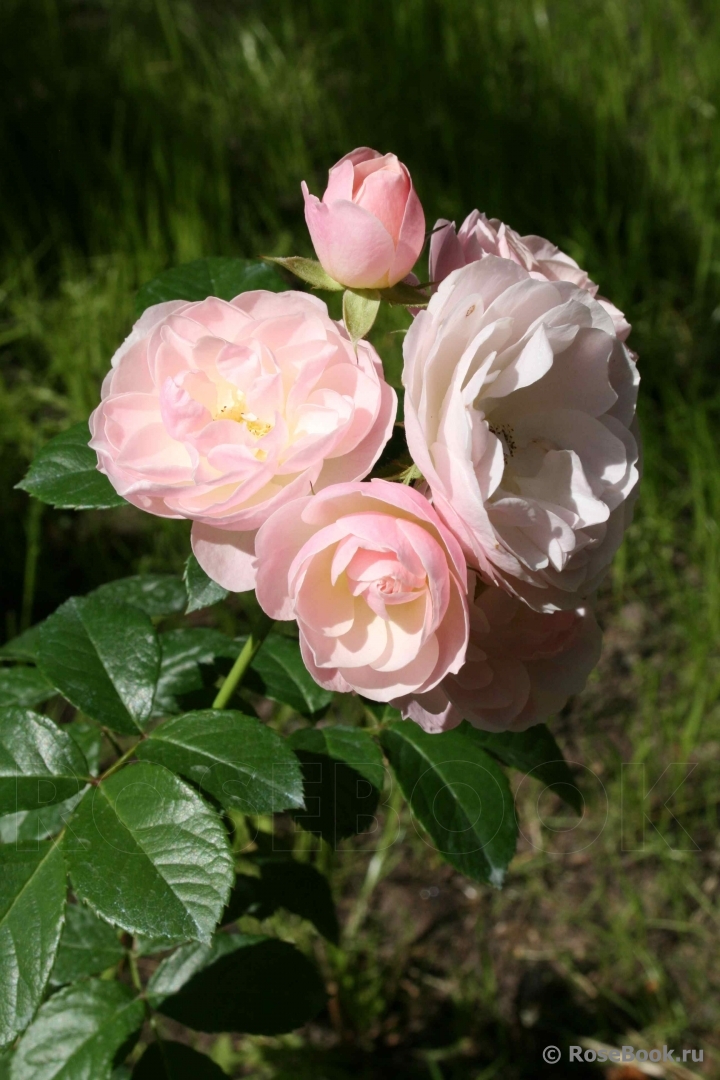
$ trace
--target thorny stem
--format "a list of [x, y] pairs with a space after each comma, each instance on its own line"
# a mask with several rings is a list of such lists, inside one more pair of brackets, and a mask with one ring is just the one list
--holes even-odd
[[219, 690], [212, 706], [215, 709], [223, 709], [241, 682], [251, 662], [263, 643], [273, 625], [269, 619], [265, 628], [254, 635], [250, 634], [241, 651]]

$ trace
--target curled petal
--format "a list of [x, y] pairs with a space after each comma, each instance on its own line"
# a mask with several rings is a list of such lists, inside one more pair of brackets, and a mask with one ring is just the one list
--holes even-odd
[[375, 701], [390, 701], [414, 692], [425, 693], [463, 666], [469, 633], [466, 566], [459, 546], [425, 497], [404, 485], [380, 481], [340, 484], [278, 510], [260, 529], [255, 543], [258, 561], [257, 597], [264, 610], [274, 618], [297, 619], [305, 665], [319, 684], [334, 689], [354, 689]]
[[255, 588], [257, 573], [257, 564], [254, 550], [255, 532], [234, 532], [213, 528], [203, 523], [195, 522], [192, 529], [191, 538], [192, 549], [197, 561], [210, 578], [229, 591], [242, 592]]
[[317, 255], [323, 267], [334, 279], [351, 288], [381, 288], [389, 285], [388, 275], [394, 259], [395, 250], [392, 238], [381, 222], [369, 212], [349, 201], [338, 201], [328, 205], [321, 202], [304, 187], [305, 217]]

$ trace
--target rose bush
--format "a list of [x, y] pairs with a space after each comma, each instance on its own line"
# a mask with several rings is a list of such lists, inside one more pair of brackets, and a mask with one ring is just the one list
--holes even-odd
[[[568, 281], [589, 292], [595, 298], [599, 288], [573, 259], [549, 241], [536, 235], [521, 235], [498, 219], [488, 219], [484, 213], [473, 209], [456, 232], [455, 223], [444, 219], [437, 220], [431, 236], [429, 258], [430, 280], [438, 284], [453, 271], [490, 254], [509, 259], [524, 267], [532, 276], [555, 281]], [[598, 297], [598, 301], [612, 317], [618, 338], [624, 342], [631, 328], [623, 313], [608, 300]]]
[[394, 285], [411, 271], [423, 247], [425, 230], [424, 214], [407, 168], [392, 154], [383, 155], [364, 146], [349, 153], [329, 170], [329, 182], [321, 200], [310, 194], [306, 182], [302, 183], [306, 220], [318, 259], [328, 274], [338, 282], [350, 288], [383, 288]]
[[112, 367], [103, 384], [101, 402], [90, 418], [91, 446], [97, 451], [99, 466], [125, 500], [154, 514], [193, 519], [193, 549], [207, 572], [224, 587], [236, 590], [253, 588], [251, 551], [255, 531], [280, 504], [338, 482], [366, 476], [390, 435], [396, 411], [396, 394], [384, 381], [380, 360], [371, 345], [360, 341], [356, 354], [343, 326], [330, 319], [324, 302], [305, 293], [244, 292], [229, 303], [212, 297], [200, 302], [171, 301], [148, 308], [113, 358]]
[[[93, 1075], [155, 1076], [165, 1057], [185, 1076], [217, 1068], [201, 1054], [166, 1037], [154, 1011], [191, 1031], [277, 1036], [323, 1016], [331, 993], [303, 931], [299, 946], [269, 934], [246, 936], [237, 918], [286, 908], [340, 949], [343, 938], [325, 872], [335, 860], [307, 858], [311, 845], [288, 839], [300, 828], [332, 847], [385, 820], [365, 881], [376, 876], [398, 822], [398, 796], [444, 860], [473, 880], [500, 886], [517, 846], [517, 810], [504, 765], [543, 776], [576, 811], [582, 802], [570, 770], [549, 730], [523, 731], [556, 713], [584, 684], [600, 653], [600, 633], [588, 603], [623, 534], [637, 489], [636, 370], [622, 327], [582, 270], [553, 246], [477, 215], [433, 238], [431, 266], [441, 283], [405, 339], [405, 423], [394, 428], [397, 400], [366, 337], [383, 300], [418, 310], [430, 291], [406, 280], [423, 242], [424, 216], [404, 165], [363, 148], [334, 166], [322, 204], [305, 190], [307, 219], [322, 263], [294, 256], [274, 261], [312, 286], [342, 292], [343, 323], [333, 322], [321, 300], [302, 292], [241, 291], [260, 281], [283, 288], [277, 269], [229, 257], [209, 257], [161, 274], [137, 293], [148, 307], [115, 355], [89, 428], [81, 421], [43, 446], [18, 488], [61, 510], [108, 510], [127, 501], [155, 515], [192, 520], [192, 547], [181, 573], [136, 573], [73, 597], [3, 648], [0, 767], [0, 930], [14, 944], [0, 989], [0, 1056], [17, 1080], [29, 1078], [37, 1061]], [[266, 844], [245, 844], [247, 816], [273, 822]], [[220, 604], [226, 593], [254, 588], [267, 620], [249, 603]], [[356, 934], [370, 897], [365, 887], [346, 930]], [[39, 546], [34, 524], [26, 567], [31, 578]], [[365, 481], [393, 433], [377, 472], [395, 478]], [[150, 1029], [156, 1034], [149, 1047], [128, 1051]], [[204, 298], [210, 282], [233, 301]], [[82, 1046], [56, 1034], [89, 1031]], [[393, 800], [380, 810], [390, 770]], [[272, 620], [296, 622], [289, 633]], [[33, 711], [49, 700], [49, 716]]]
[[410, 453], [429, 485], [436, 510], [461, 541], [470, 564], [485, 577], [524, 598], [532, 606], [543, 610], [574, 609], [592, 592], [607, 569], [629, 519], [638, 480], [638, 447], [635, 415], [638, 375], [634, 360], [617, 335], [611, 317], [587, 292], [566, 281], [539, 280], [513, 261], [489, 255], [450, 274], [411, 326], [404, 343], [405, 428]]
[[495, 586], [487, 585], [473, 578], [471, 582], [470, 635], [466, 662], [458, 674], [448, 674], [439, 685], [428, 693], [408, 698], [401, 703], [403, 715], [414, 720], [430, 733], [454, 728], [465, 718], [474, 726], [489, 731], [522, 731], [551, 717], [562, 709], [571, 695], [581, 692], [600, 655], [602, 635], [593, 615], [587, 608], [549, 613], [535, 612], [516, 597]]
[[406, 486], [375, 479], [369, 483], [336, 485], [312, 497], [294, 501], [278, 510], [257, 533], [256, 548], [258, 564], [257, 597], [265, 612], [274, 619], [297, 619], [303, 658], [310, 673], [321, 686], [336, 691], [356, 690], [374, 701], [389, 701], [408, 693], [430, 691], [449, 672], [458, 672], [463, 664], [468, 638], [467, 573], [460, 546], [424, 497]]

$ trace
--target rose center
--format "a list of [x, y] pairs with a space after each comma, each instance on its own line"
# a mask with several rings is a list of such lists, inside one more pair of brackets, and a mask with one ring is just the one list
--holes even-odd
[[506, 467], [510, 458], [513, 457], [517, 449], [517, 446], [512, 426], [508, 424], [495, 425], [488, 423], [489, 430], [499, 439], [503, 448], [503, 456]]
[[221, 406], [219, 401], [218, 407], [213, 416], [213, 420], [231, 420], [244, 424], [251, 435], [259, 438], [269, 433], [272, 429], [272, 423], [261, 420], [251, 411], [247, 407], [245, 393], [233, 387], [229, 395], [225, 395], [225, 401]]
[[391, 596], [403, 591], [406, 588], [393, 576], [386, 576], [379, 579], [374, 583], [377, 591], [386, 596]]

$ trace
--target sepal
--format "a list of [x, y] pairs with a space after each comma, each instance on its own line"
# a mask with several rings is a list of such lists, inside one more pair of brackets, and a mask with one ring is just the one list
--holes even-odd
[[288, 257], [263, 257], [264, 261], [275, 264], [289, 271], [313, 287], [330, 291], [342, 291], [344, 286], [331, 277], [316, 260], [296, 256]]

